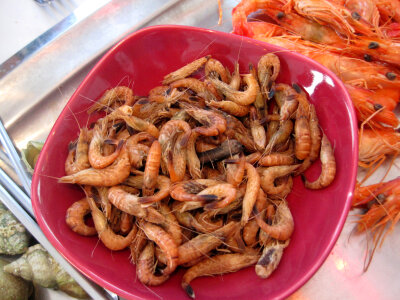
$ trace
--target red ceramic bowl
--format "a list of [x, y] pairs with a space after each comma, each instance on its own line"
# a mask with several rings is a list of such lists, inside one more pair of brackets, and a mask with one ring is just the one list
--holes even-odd
[[[38, 223], [49, 240], [68, 261], [87, 276], [100, 285], [126, 298], [133, 299], [156, 299], [160, 297], [167, 299], [188, 299], [180, 284], [182, 271], [172, 276], [169, 281], [158, 287], [145, 287], [136, 279], [135, 268], [130, 262], [129, 251], [113, 252], [105, 248], [96, 237], [88, 238], [73, 233], [65, 224], [66, 209], [75, 201], [81, 199], [84, 195], [79, 187], [68, 184], [59, 184], [56, 179], [64, 175], [64, 162], [67, 156], [69, 142], [77, 138], [80, 127], [90, 124], [86, 111], [107, 89], [120, 85], [130, 85], [136, 95], [146, 95], [150, 89], [160, 84], [165, 75], [200, 57], [210, 54], [232, 70], [235, 62], [239, 60], [241, 73], [247, 72], [249, 63], [257, 64], [259, 58], [265, 53], [276, 52], [281, 61], [281, 71], [277, 81], [290, 84], [297, 83], [309, 93], [311, 102], [315, 104], [321, 127], [334, 146], [337, 165], [337, 175], [332, 185], [325, 189], [313, 191], [304, 188], [300, 179], [296, 177], [293, 191], [287, 199], [294, 217], [295, 229], [290, 245], [286, 250], [279, 266], [270, 278], [264, 280], [257, 277], [253, 267], [222, 276], [198, 278], [191, 283], [198, 299], [238, 299], [259, 298], [268, 299], [285, 298], [302, 286], [317, 270], [326, 258], [337, 240], [348, 213], [356, 176], [357, 154], [357, 125], [352, 103], [342, 83], [333, 73], [308, 58], [262, 42], [226, 33], [197, 28], [177, 26], [160, 26], [146, 28], [132, 34], [113, 47], [97, 64], [80, 85], [57, 120], [45, 144], [35, 170], [32, 186], [32, 202]], [[307, 174], [310, 180], [318, 177], [319, 165], [315, 165]]]

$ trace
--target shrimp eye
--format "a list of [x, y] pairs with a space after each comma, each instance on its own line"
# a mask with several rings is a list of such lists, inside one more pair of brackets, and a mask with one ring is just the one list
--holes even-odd
[[361, 17], [359, 13], [355, 12], [354, 11], [351, 15], [353, 19], [357, 20], [357, 21], [361, 19]]
[[384, 201], [386, 198], [387, 197], [383, 194], [381, 193], [377, 195], [377, 199], [380, 201]]
[[271, 89], [268, 94], [268, 99], [271, 99], [275, 94], [275, 90], [273, 89]]
[[396, 78], [396, 74], [392, 72], [388, 72], [385, 74], [388, 79], [391, 80], [395, 80]]
[[376, 42], [370, 42], [368, 46], [369, 49], [375, 49], [379, 48], [379, 44]]
[[372, 57], [368, 54], [364, 54], [363, 58], [364, 58], [365, 61], [370, 62], [372, 61]]
[[283, 19], [281, 18], [285, 17], [285, 13], [283, 12], [278, 12], [277, 14], [277, 18], [279, 19]]
[[376, 111], [382, 109], [383, 107], [381, 104], [377, 103], [378, 104], [374, 104], [374, 108]]
[[302, 90], [301, 90], [300, 86], [295, 83], [293, 83], [292, 86], [296, 91], [297, 93], [301, 93]]

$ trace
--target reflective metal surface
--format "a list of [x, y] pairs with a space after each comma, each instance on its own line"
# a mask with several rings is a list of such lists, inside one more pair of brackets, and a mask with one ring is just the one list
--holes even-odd
[[[0, 116], [4, 122], [8, 132], [19, 149], [23, 148], [29, 140], [45, 140], [58, 115], [81, 81], [102, 54], [126, 35], [144, 26], [163, 24], [176, 24], [196, 26], [229, 32], [231, 28], [231, 10], [240, 0], [223, 1], [223, 23], [218, 27], [218, 5], [216, 0], [147, 1], [143, 0], [122, 0], [103, 3], [102, 7], [88, 14], [73, 26], [65, 29], [61, 35], [54, 33], [57, 38], [36, 49], [32, 55], [28, 56], [17, 66], [0, 65], [0, 73], [6, 74], [0, 80]], [[357, 236], [353, 231], [356, 211], [351, 211], [345, 226], [337, 243], [327, 260], [310, 281], [289, 298], [293, 299], [398, 299], [400, 288], [398, 273], [400, 266], [400, 240], [398, 227], [388, 236], [382, 247], [376, 250], [371, 264], [367, 272], [363, 272], [366, 253], [372, 246], [371, 237], [365, 234]], [[399, 175], [399, 167], [394, 164], [387, 180]], [[381, 178], [383, 174], [376, 174], [375, 178]], [[0, 161], [1, 166], [6, 165], [4, 161]]]

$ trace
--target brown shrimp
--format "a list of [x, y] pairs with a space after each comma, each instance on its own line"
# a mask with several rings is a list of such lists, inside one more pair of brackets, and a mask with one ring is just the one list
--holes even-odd
[[309, 182], [304, 175], [302, 177], [304, 181], [306, 188], [313, 189], [320, 189], [329, 186], [333, 181], [335, 177], [336, 171], [336, 163], [333, 149], [325, 133], [322, 138], [321, 147], [320, 157], [321, 163], [321, 173], [318, 179], [313, 182]]
[[128, 154], [124, 145], [121, 150], [120, 154], [113, 164], [103, 169], [97, 169], [91, 168], [80, 171], [74, 174], [65, 176], [60, 178], [58, 182], [67, 183], [75, 183], [84, 185], [103, 186], [113, 186], [119, 184], [125, 180], [129, 176], [130, 172], [130, 163]]
[[143, 204], [157, 202], [168, 197], [171, 185], [171, 181], [168, 177], [160, 175], [158, 175], [157, 178], [156, 186], [154, 187], [159, 190], [158, 191], [152, 195], [148, 196], [144, 196], [139, 199], [139, 202]]
[[190, 104], [185, 103], [180, 104], [186, 112], [199, 122], [205, 126], [200, 127], [196, 127], [196, 128], [192, 130], [202, 135], [209, 136], [216, 136], [225, 132], [227, 124], [225, 118], [221, 114], [216, 111], [209, 110], [205, 110]]
[[186, 211], [193, 210], [204, 207], [205, 203], [204, 201], [181, 201], [183, 202], [178, 201], [174, 201], [172, 207], [173, 211], [185, 212]]
[[[96, 202], [100, 204], [101, 208], [105, 215], [107, 219], [110, 219], [112, 206], [108, 199], [108, 187], [93, 187], [95, 188], [97, 192], [97, 194], [94, 194], [91, 192], [90, 192], [92, 196], [96, 201]], [[98, 194], [99, 197], [97, 199], [97, 195]]]
[[133, 225], [134, 225], [133, 220], [133, 216], [125, 212], [122, 212], [121, 215], [120, 227], [120, 231], [122, 234], [126, 234], [131, 230]]
[[85, 236], [91, 236], [96, 235], [97, 231], [94, 227], [86, 225], [85, 222], [85, 216], [91, 212], [90, 207], [85, 197], [80, 200], [75, 202], [67, 209], [66, 218], [66, 222], [70, 229], [79, 234]]
[[144, 172], [143, 187], [142, 192], [144, 197], [153, 194], [157, 181], [160, 166], [161, 158], [161, 148], [160, 144], [156, 139], [151, 146], [148, 154]]
[[198, 212], [195, 216], [195, 218], [200, 225], [205, 229], [205, 233], [210, 232], [212, 232], [222, 227], [223, 225], [223, 221], [221, 218], [213, 220], [214, 215], [213, 211], [206, 211], [202, 212]]
[[168, 280], [169, 276], [164, 274], [157, 276], [153, 274], [154, 266], [154, 246], [152, 242], [148, 242], [147, 244], [140, 254], [136, 264], [136, 271], [139, 281], [146, 285], [152, 286], [156, 286], [161, 284]]
[[239, 253], [243, 253], [245, 250], [246, 245], [245, 244], [242, 238], [240, 231], [235, 231], [237, 232], [229, 237], [228, 238], [224, 244], [227, 248], [229, 250], [232, 252]]
[[275, 180], [278, 178], [283, 177], [289, 175], [297, 169], [299, 165], [292, 165], [288, 166], [274, 166], [266, 168], [260, 168], [259, 171], [261, 174], [261, 186], [266, 193], [269, 194], [278, 194], [282, 192], [285, 188], [285, 187], [286, 186], [282, 185], [275, 186]]
[[[246, 161], [246, 157], [243, 155], [241, 155], [237, 162], [237, 164], [228, 164], [226, 168], [226, 181], [231, 184], [235, 187], [238, 187], [242, 181], [245, 171]], [[229, 160], [225, 160], [225, 163], [229, 162]]]
[[247, 89], [244, 91], [238, 91], [233, 89], [227, 84], [217, 79], [210, 78], [210, 80], [218, 90], [224, 94], [228, 100], [232, 101], [240, 105], [249, 105], [255, 102], [257, 95], [261, 92], [257, 81], [252, 74], [246, 74], [243, 77], [243, 82], [247, 85]]
[[[246, 224], [243, 228], [243, 239], [246, 244], [246, 245], [251, 246], [255, 245], [257, 242], [257, 234], [259, 229], [259, 225], [257, 223], [255, 218], [251, 218]], [[262, 218], [264, 218], [265, 214], [265, 211], [268, 205], [267, 198], [265, 194], [261, 188], [260, 188], [258, 193], [257, 198], [255, 205], [256, 208]]]
[[192, 62], [173, 72], [165, 76], [162, 83], [165, 85], [167, 85], [173, 82], [184, 78], [190, 75], [200, 68], [209, 60], [211, 56], [205, 56]]
[[285, 243], [281, 243], [280, 241], [274, 240], [265, 245], [260, 258], [257, 263], [255, 267], [255, 271], [257, 275], [261, 278], [268, 278], [272, 273], [278, 266], [281, 260], [283, 253], [284, 249], [289, 245], [290, 240], [286, 240]]
[[115, 234], [110, 228], [108, 224], [106, 218], [101, 211], [97, 206], [92, 198], [88, 197], [87, 200], [90, 207], [93, 220], [96, 230], [100, 239], [103, 243], [108, 249], [117, 251], [118, 250], [122, 250], [130, 245], [137, 231], [137, 227], [135, 225], [126, 237]]
[[152, 135], [153, 137], [158, 138], [159, 134], [159, 131], [156, 126], [148, 121], [132, 115], [133, 112], [132, 107], [124, 105], [115, 110], [110, 114], [105, 117], [105, 121], [122, 120], [126, 123], [126, 125], [138, 131], [146, 132]]
[[225, 133], [228, 137], [230, 139], [235, 139], [249, 151], [252, 152], [256, 151], [256, 146], [253, 140], [250, 136], [248, 129], [244, 126], [242, 122], [236, 118], [230, 115], [227, 115], [226, 118], [227, 124], [227, 128]]
[[259, 192], [261, 180], [259, 175], [256, 169], [250, 164], [247, 162], [245, 166], [247, 175], [247, 180], [246, 191], [243, 199], [242, 210], [241, 226], [243, 227], [248, 221]]
[[157, 86], [149, 91], [148, 101], [153, 102], [161, 103], [168, 102], [168, 97], [171, 93], [171, 90], [169, 86]]
[[164, 216], [158, 212], [155, 208], [151, 207], [145, 208], [141, 206], [140, 201], [140, 197], [136, 195], [130, 193], [126, 191], [123, 186], [116, 185], [110, 188], [108, 192], [108, 197], [110, 202], [116, 207], [122, 211], [151, 222], [159, 224], [166, 221], [165, 220]]
[[[278, 121], [280, 117], [278, 113], [279, 112], [279, 108], [278, 105], [274, 105], [273, 109], [272, 110], [272, 115], [269, 116], [272, 116], [277, 117], [277, 120], [269, 120], [269, 121], [266, 133], [266, 138], [268, 143], [270, 142], [272, 138], [278, 130], [279, 128], [280, 122]], [[272, 144], [272, 147], [270, 146], [272, 149], [273, 145]]]
[[311, 146], [309, 156], [306, 158], [295, 172], [294, 175], [298, 175], [302, 173], [310, 167], [311, 165], [319, 156], [321, 145], [322, 134], [321, 133], [321, 129], [319, 128], [318, 117], [317, 117], [314, 105], [310, 104], [310, 117], [309, 122], [311, 142]]
[[227, 71], [220, 61], [219, 61], [215, 59], [211, 58], [206, 62], [205, 67], [205, 75], [208, 77], [212, 77], [217, 78], [221, 80], [226, 83], [229, 83], [230, 77], [229, 73]]
[[282, 241], [288, 240], [291, 236], [294, 230], [294, 223], [292, 215], [286, 201], [282, 200], [277, 206], [276, 213], [271, 226], [263, 220], [259, 214], [257, 210], [255, 210], [255, 214], [257, 222], [261, 229], [270, 236], [275, 239]]
[[188, 296], [194, 299], [195, 297], [194, 291], [190, 285], [190, 282], [194, 279], [201, 276], [208, 276], [227, 273], [234, 272], [254, 264], [258, 261], [259, 257], [258, 251], [251, 248], [246, 248], [243, 253], [227, 254], [217, 255], [210, 258], [206, 258], [186, 271], [182, 279], [182, 288], [187, 292]]
[[278, 193], [268, 194], [269, 198], [278, 200], [285, 199], [288, 194], [292, 191], [293, 185], [293, 180], [292, 176], [288, 176], [279, 178], [275, 181], [277, 181], [276, 187], [279, 192]]
[[289, 119], [294, 117], [295, 115], [296, 110], [298, 107], [298, 99], [297, 101], [298, 94], [295, 89], [288, 85], [284, 84], [277, 84], [275, 87], [275, 97], [276, 101], [280, 107], [280, 122], [282, 122]]
[[188, 89], [194, 92], [195, 94], [204, 99], [216, 99], [216, 97], [210, 91], [207, 87], [206, 83], [203, 82], [198, 79], [192, 78], [185, 78], [183, 79], [177, 80], [170, 84], [170, 88], [172, 89], [176, 89], [181, 88]]
[[284, 153], [272, 153], [264, 156], [259, 159], [258, 164], [261, 166], [266, 166], [264, 167], [271, 166], [291, 165], [294, 163], [294, 159], [293, 155]]
[[234, 68], [234, 72], [232, 74], [231, 79], [229, 83], [229, 87], [233, 90], [234, 90], [238, 91], [240, 87], [241, 82], [241, 78], [239, 70], [239, 65], [236, 61]]
[[147, 156], [150, 149], [146, 143], [151, 143], [156, 139], [152, 135], [146, 132], [141, 132], [136, 134], [135, 134], [128, 138], [126, 142], [126, 146], [131, 164], [133, 166], [137, 168], [142, 168], [144, 160]]
[[[115, 161], [119, 155], [123, 145], [124, 144], [123, 140], [119, 141], [117, 147], [114, 152], [108, 155], [102, 155], [102, 146], [105, 141], [105, 132], [107, 128], [105, 125], [98, 125], [94, 129], [93, 137], [89, 145], [88, 156], [90, 164], [93, 168], [100, 169], [107, 167]], [[117, 143], [112, 141], [110, 142]]]
[[159, 207], [160, 212], [164, 215], [166, 222], [160, 225], [170, 234], [174, 241], [177, 246], [179, 246], [182, 242], [182, 230], [178, 223], [177, 219], [167, 204], [163, 202], [160, 202]]
[[162, 152], [162, 167], [164, 171], [171, 171], [167, 168], [173, 164], [172, 159], [172, 153], [175, 142], [177, 138], [177, 134], [183, 132], [184, 134], [182, 137], [180, 142], [182, 147], [186, 147], [192, 132], [190, 125], [186, 122], [182, 120], [170, 120], [162, 126], [160, 131], [160, 135], [158, 140], [161, 146]]
[[219, 208], [222, 208], [226, 206], [235, 200], [237, 191], [235, 187], [228, 183], [223, 183], [215, 185], [214, 185], [205, 189], [199, 193], [198, 192], [198, 196], [206, 195], [210, 195], [218, 197], [215, 201], [208, 203], [204, 206], [204, 210], [206, 211]]
[[187, 145], [186, 154], [186, 163], [190, 174], [193, 179], [200, 179], [201, 177], [201, 164], [196, 152], [196, 141], [198, 136], [198, 132], [192, 132], [191, 137], [190, 137]]
[[195, 229], [197, 232], [206, 233], [210, 232], [207, 227], [204, 227], [191, 213], [187, 212], [182, 212], [178, 210], [177, 209], [174, 213], [179, 224], [180, 224], [185, 227], [183, 228], [191, 229]]
[[131, 255], [130, 254], [131, 259], [134, 264], [137, 264], [140, 254], [145, 246], [146, 246], [147, 240], [147, 238], [145, 234], [142, 229], [138, 228], [138, 229], [137, 233], [129, 247]]
[[293, 122], [290, 120], [286, 120], [281, 124], [276, 132], [272, 134], [272, 135], [263, 153], [270, 154], [275, 146], [285, 143], [287, 141], [291, 134], [293, 129]]
[[249, 112], [250, 105], [241, 105], [236, 103], [232, 101], [226, 100], [221, 101], [209, 100], [210, 101], [206, 101], [207, 105], [214, 108], [217, 108], [225, 112], [234, 116], [241, 117], [242, 117], [246, 116]]
[[[295, 156], [300, 160], [306, 159], [309, 155], [311, 148], [311, 138], [310, 127], [308, 119], [309, 115], [309, 105], [306, 106], [300, 103], [297, 109], [295, 124], [294, 128], [295, 140]], [[299, 94], [300, 99], [302, 96], [306, 102], [306, 100], [304, 96]]]
[[183, 264], [198, 258], [208, 253], [223, 243], [234, 231], [238, 229], [237, 223], [233, 222], [229, 222], [229, 223], [222, 227], [210, 233], [200, 234], [194, 238], [184, 243], [178, 247], [179, 257], [179, 264]]
[[65, 171], [67, 175], [71, 175], [83, 170], [90, 168], [90, 164], [88, 156], [89, 143], [90, 139], [90, 135], [87, 128], [81, 128], [79, 136], [76, 145], [72, 149], [72, 144], [71, 144], [69, 153], [67, 159], [65, 163]]
[[[257, 94], [255, 102], [253, 103], [255, 108], [256, 108], [257, 116], [260, 117], [265, 115], [268, 110], [268, 108], [266, 100], [267, 98], [262, 95], [261, 91]], [[251, 62], [249, 65], [249, 71], [258, 82], [258, 76], [257, 71]]]
[[126, 105], [133, 105], [136, 99], [134, 95], [132, 90], [128, 87], [124, 86], [119, 86], [105, 91], [100, 99], [94, 104], [89, 108], [87, 112], [90, 114], [96, 111], [111, 107], [115, 102], [122, 102]]
[[277, 55], [271, 53], [267, 53], [260, 58], [258, 62], [258, 77], [260, 84], [260, 88], [262, 93], [264, 97], [268, 97], [270, 90], [271, 85], [276, 79], [280, 71], [280, 61]]
[[154, 241], [161, 249], [165, 253], [167, 261], [166, 268], [162, 269], [162, 274], [167, 275], [171, 274], [175, 270], [178, 265], [179, 256], [178, 252], [178, 248], [170, 234], [168, 234], [165, 230], [158, 226], [148, 222], [141, 222], [140, 227], [144, 232], [149, 240]]
[[252, 136], [256, 146], [259, 151], [263, 151], [265, 149], [267, 141], [266, 138], [266, 132], [264, 126], [262, 126], [258, 117], [258, 115], [255, 107], [251, 107], [250, 110], [250, 127]]
[[186, 173], [186, 150], [187, 146], [182, 146], [186, 138], [185, 133], [179, 133], [178, 136], [171, 152], [168, 153], [167, 168], [170, 176], [171, 182], [178, 182], [184, 180]]
[[211, 197], [208, 195], [196, 195], [208, 187], [221, 183], [221, 182], [211, 179], [198, 179], [196, 180], [192, 180], [179, 182], [172, 185], [170, 190], [170, 194], [173, 199], [180, 201], [197, 201], [214, 200], [218, 197], [215, 196]]

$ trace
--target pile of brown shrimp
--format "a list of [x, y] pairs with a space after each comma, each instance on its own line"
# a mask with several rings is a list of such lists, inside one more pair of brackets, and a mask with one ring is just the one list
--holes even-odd
[[[323, 189], [334, 180], [336, 169], [334, 154], [329, 140], [320, 130], [315, 110], [300, 87], [274, 82], [280, 70], [280, 61], [276, 55], [269, 53], [260, 58], [257, 67], [250, 65], [248, 74], [240, 75], [238, 63], [232, 74], [219, 61], [208, 56], [201, 58], [164, 77], [162, 85], [151, 90], [146, 98], [135, 96], [130, 88], [121, 86], [109, 90], [89, 109], [89, 113], [104, 110], [107, 115], [97, 120], [92, 129], [83, 128], [77, 140], [71, 144], [65, 167], [66, 175], [59, 182], [83, 185], [87, 197], [74, 203], [67, 211], [66, 222], [73, 231], [86, 236], [97, 235], [107, 248], [117, 251], [129, 247], [138, 278], [144, 284], [153, 286], [163, 284], [179, 266], [187, 268], [182, 280], [182, 286], [190, 297], [195, 298], [190, 282], [197, 277], [236, 271], [254, 264], [257, 275], [265, 279], [276, 269], [294, 230], [293, 218], [285, 199], [292, 189], [292, 177], [301, 174], [306, 188]], [[321, 161], [321, 174], [315, 182], [309, 182], [302, 173], [319, 157]], [[90, 213], [95, 227], [87, 225], [84, 218]], [[201, 79], [190, 77], [193, 73], [202, 74]]]

